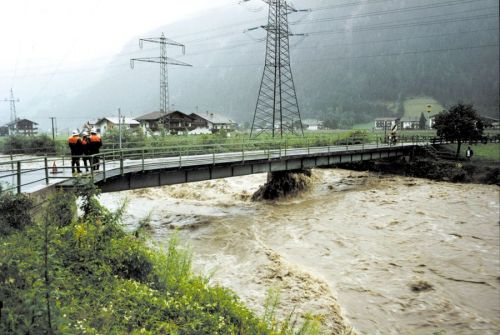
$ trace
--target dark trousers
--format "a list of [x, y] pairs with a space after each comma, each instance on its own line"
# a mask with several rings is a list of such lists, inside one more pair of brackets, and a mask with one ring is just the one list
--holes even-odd
[[72, 156], [71, 161], [72, 173], [76, 173], [75, 172], [81, 173], [80, 166], [80, 157], [78, 156]]
[[83, 156], [83, 161], [85, 169], [86, 172], [90, 171], [88, 169], [90, 164], [90, 168], [92, 168], [91, 162], [91, 158], [87, 156]]
[[99, 164], [99, 158], [98, 156], [94, 156], [92, 160], [92, 169], [95, 170], [99, 170], [100, 165]]

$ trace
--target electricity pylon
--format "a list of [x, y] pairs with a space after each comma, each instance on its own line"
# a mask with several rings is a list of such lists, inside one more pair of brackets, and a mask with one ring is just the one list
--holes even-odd
[[[160, 111], [163, 117], [170, 109], [170, 105], [168, 81], [168, 64], [182, 66], [192, 66], [192, 65], [167, 57], [167, 45], [181, 46], [183, 54], [185, 54], [185, 45], [166, 38], [163, 32], [160, 38], [147, 38], [139, 40], [139, 45], [142, 50], [143, 46], [143, 42], [147, 42], [160, 44], [160, 57], [135, 58], [131, 59], [130, 63], [132, 70], [134, 67], [134, 61], [160, 64]], [[170, 123], [168, 118], [162, 117], [162, 118], [167, 124], [165, 126], [170, 131]]]
[[10, 92], [10, 98], [6, 98], [2, 101], [9, 102], [10, 104], [10, 111], [11, 115], [10, 116], [10, 120], [11, 122], [15, 122], [17, 120], [16, 109], [15, 103], [20, 101], [17, 97], [17, 99], [15, 98], [13, 93], [13, 89], [11, 89]]
[[[268, 25], [259, 27], [267, 31], [265, 64], [254, 116], [250, 137], [256, 137], [265, 132], [270, 132], [273, 138], [277, 136], [283, 137], [286, 133], [296, 133], [296, 127], [303, 136], [303, 130], [299, 107], [290, 62], [290, 45], [289, 40], [290, 36], [305, 35], [289, 33], [288, 14], [300, 12], [284, 0], [263, 0], [269, 6]], [[242, 0], [245, 2], [250, 0]]]

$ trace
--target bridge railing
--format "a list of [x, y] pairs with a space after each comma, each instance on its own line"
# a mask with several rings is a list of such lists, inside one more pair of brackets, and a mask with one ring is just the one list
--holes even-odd
[[[360, 137], [340, 138], [334, 136], [326, 137], [310, 138], [290, 138], [281, 140], [265, 141], [246, 141], [218, 144], [181, 145], [175, 146], [132, 148], [119, 150], [104, 150], [97, 155], [76, 157], [80, 160], [80, 169], [84, 172], [84, 176], [92, 180], [99, 176], [106, 180], [111, 170], [118, 170], [122, 175], [128, 167], [144, 171], [150, 167], [168, 163], [173, 167], [180, 167], [195, 162], [201, 162], [207, 164], [215, 164], [221, 161], [229, 159], [244, 161], [258, 156], [271, 158], [287, 156], [296, 149], [301, 149], [305, 153], [310, 153], [318, 148], [339, 149], [344, 148], [348, 150], [354, 146], [358, 149], [386, 147], [422, 143], [428, 144], [434, 142], [431, 137], [419, 136], [401, 137], [396, 144], [387, 142], [383, 137], [377, 137], [369, 141]], [[81, 177], [72, 173], [71, 159], [66, 156], [50, 157], [46, 156], [38, 157], [8, 156], [0, 156], [0, 192], [6, 192], [21, 193], [28, 190], [28, 186], [44, 187], [60, 180]], [[84, 159], [88, 159], [87, 172], [83, 163]]]

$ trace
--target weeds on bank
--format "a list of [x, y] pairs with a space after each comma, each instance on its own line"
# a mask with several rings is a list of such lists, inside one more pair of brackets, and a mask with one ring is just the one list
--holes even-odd
[[[112, 213], [101, 206], [95, 197], [97, 191], [91, 187], [82, 193], [81, 210], [84, 214], [81, 218], [76, 215], [75, 195], [59, 193], [54, 196], [39, 219], [34, 222], [29, 214], [30, 200], [23, 195], [0, 194], [0, 284], [0, 334], [125, 334], [284, 334], [317, 334], [317, 326], [312, 322], [307, 321], [299, 328], [293, 316], [280, 323], [276, 321], [277, 300], [271, 300], [264, 316], [260, 318], [242, 304], [234, 293], [218, 286], [210, 287], [207, 279], [193, 274], [191, 266], [191, 254], [179, 248], [177, 239], [173, 238], [165, 251], [158, 251], [147, 247], [144, 240], [131, 234], [126, 234], [119, 224], [124, 208]], [[141, 227], [147, 227], [146, 220]]]

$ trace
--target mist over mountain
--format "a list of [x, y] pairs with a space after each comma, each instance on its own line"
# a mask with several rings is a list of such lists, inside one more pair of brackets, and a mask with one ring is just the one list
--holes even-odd
[[[391, 103], [397, 107], [407, 98], [425, 96], [433, 98], [446, 106], [462, 101], [474, 104], [481, 114], [498, 117], [499, 93], [498, 0], [466, 0], [416, 1], [394, 0], [357, 0], [340, 2], [328, 0], [293, 1], [296, 8], [310, 8], [311, 12], [290, 14], [290, 30], [295, 33], [307, 33], [306, 37], [291, 37], [291, 62], [302, 118], [335, 119], [343, 127], [369, 121], [378, 116], [402, 111], [388, 108]], [[137, 116], [159, 109], [159, 64], [136, 63], [134, 70], [130, 69], [130, 57], [159, 57], [159, 45], [145, 43], [143, 51], [138, 46], [138, 38], [159, 37], [163, 31], [167, 37], [186, 45], [186, 55], [182, 55], [180, 48], [169, 47], [168, 56], [194, 65], [191, 67], [169, 66], [169, 82], [171, 107], [187, 113], [210, 111], [226, 115], [240, 122], [249, 121], [253, 116], [263, 69], [265, 53], [265, 31], [261, 29], [243, 32], [249, 28], [267, 24], [267, 7], [263, 2], [253, 1], [248, 4], [227, 6], [134, 37], [107, 65], [97, 78], [86, 82], [87, 73], [73, 74], [80, 88], [77, 94], [67, 95], [61, 86], [60, 98], [54, 97], [34, 114], [39, 118], [50, 110], [50, 114], [61, 118], [60, 126], [80, 126], [85, 119], [114, 115], [119, 106], [126, 116]]]

